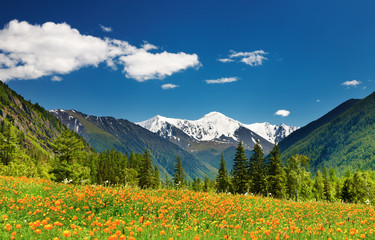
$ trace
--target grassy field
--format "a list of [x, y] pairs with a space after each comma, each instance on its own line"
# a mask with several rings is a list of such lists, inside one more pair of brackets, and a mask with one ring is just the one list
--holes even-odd
[[297, 202], [252, 196], [203, 193], [188, 191], [166, 190], [143, 190], [128, 188], [112, 188], [100, 186], [75, 186], [68, 184], [60, 184], [40, 179], [5, 177], [1, 176], [0, 181], [0, 218], [1, 224], [0, 239], [187, 239], [364, 239], [375, 239], [375, 209], [369, 205], [363, 205], [311, 202]]

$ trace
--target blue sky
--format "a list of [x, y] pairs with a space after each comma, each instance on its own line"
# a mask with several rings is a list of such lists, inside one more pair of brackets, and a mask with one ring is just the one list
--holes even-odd
[[[145, 120], [157, 114], [169, 117], [189, 119], [198, 119], [208, 112], [217, 111], [244, 123], [265, 122], [302, 126], [319, 117], [347, 99], [364, 97], [372, 93], [375, 87], [375, 3], [371, 1], [107, 1], [7, 1], [2, 2], [0, 13], [0, 79], [27, 99], [38, 103], [47, 109], [73, 109], [97, 116], [112, 116], [136, 122]], [[287, 116], [274, 115], [279, 110], [286, 110], [291, 113]]]

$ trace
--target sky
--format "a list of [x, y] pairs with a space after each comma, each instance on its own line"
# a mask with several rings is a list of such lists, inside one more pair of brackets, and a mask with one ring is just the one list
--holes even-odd
[[351, 98], [364, 98], [375, 90], [375, 1], [322, 1], [316, 0], [276, 1], [182, 1], [68, 1], [33, 1], [3, 0], [0, 9], [0, 80], [25, 98], [48, 109], [74, 109], [94, 116], [112, 116], [138, 122], [160, 115], [167, 117], [195, 120], [212, 111], [220, 112], [243, 123], [268, 122], [275, 124], [284, 123], [288, 125], [303, 126], [320, 117], [341, 103]]

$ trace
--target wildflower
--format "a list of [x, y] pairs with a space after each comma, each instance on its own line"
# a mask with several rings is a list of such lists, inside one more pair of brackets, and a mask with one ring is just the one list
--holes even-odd
[[69, 237], [67, 238], [71, 237], [71, 234], [69, 230], [65, 230], [64, 232], [63, 230], [63, 236], [65, 237]]

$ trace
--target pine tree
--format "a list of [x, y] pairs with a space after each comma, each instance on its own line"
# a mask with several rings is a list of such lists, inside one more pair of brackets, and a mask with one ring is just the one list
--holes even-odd
[[353, 178], [349, 176], [344, 181], [341, 193], [341, 199], [345, 202], [347, 203], [354, 202], [354, 193]]
[[15, 157], [15, 151], [17, 147], [16, 141], [16, 137], [13, 130], [12, 125], [11, 123], [7, 124], [3, 120], [1, 125], [0, 132], [0, 158], [1, 162], [5, 165], [8, 165]]
[[283, 198], [285, 194], [285, 175], [280, 154], [280, 150], [276, 142], [275, 142], [274, 146], [272, 150], [269, 155], [268, 168], [268, 191], [271, 195], [272, 196], [276, 198]]
[[323, 176], [324, 192], [324, 199], [327, 201], [332, 201], [332, 187], [330, 182], [329, 179], [327, 168], [324, 166], [323, 172]]
[[225, 162], [223, 154], [221, 156], [220, 166], [218, 171], [218, 175], [216, 179], [217, 185], [217, 192], [227, 192], [229, 189], [229, 180], [228, 173], [226, 167], [226, 162]]
[[248, 188], [248, 179], [249, 181], [248, 174], [247, 163], [247, 159], [245, 155], [245, 150], [243, 146], [242, 147], [242, 142], [240, 141], [237, 147], [237, 148], [234, 161], [233, 172], [232, 171], [233, 177], [233, 184], [234, 190], [236, 193], [243, 194], [247, 192]]
[[139, 179], [138, 183], [140, 188], [148, 188], [152, 187], [153, 183], [153, 172], [152, 159], [147, 149], [146, 149], [143, 155], [143, 160], [140, 166]]
[[72, 164], [75, 161], [80, 161], [83, 156], [82, 157], [83, 153], [84, 146], [82, 140], [77, 138], [74, 133], [68, 130], [66, 130], [56, 139], [53, 145], [53, 148], [56, 153], [57, 151], [57, 155], [60, 162], [64, 162], [68, 164]]
[[194, 178], [192, 184], [192, 190], [197, 192], [201, 191], [201, 182], [202, 182], [200, 178]]
[[86, 167], [81, 164], [83, 160], [86, 156], [86, 152], [84, 152], [84, 145], [81, 139], [78, 138], [76, 134], [68, 130], [66, 130], [55, 140], [52, 146], [56, 154], [56, 160], [54, 164], [53, 168], [50, 173], [53, 173], [57, 181], [61, 181], [65, 179], [70, 180], [76, 183], [81, 180], [89, 178], [90, 172], [90, 168]]
[[185, 177], [185, 173], [183, 168], [181, 159], [180, 155], [177, 155], [176, 160], [176, 162], [174, 172], [174, 176], [173, 181], [175, 185], [176, 188], [181, 188], [183, 186]]
[[160, 186], [160, 179], [158, 166], [155, 165], [153, 175], [153, 187], [154, 189], [158, 189]]
[[208, 177], [206, 175], [205, 177], [203, 187], [203, 191], [206, 192], [208, 192], [210, 188], [210, 181]]
[[267, 191], [266, 178], [266, 164], [263, 151], [260, 144], [260, 143], [258, 139], [256, 143], [254, 146], [253, 153], [249, 160], [249, 168], [250, 184], [251, 182], [250, 188], [251, 192], [255, 194], [259, 194], [266, 195]]

